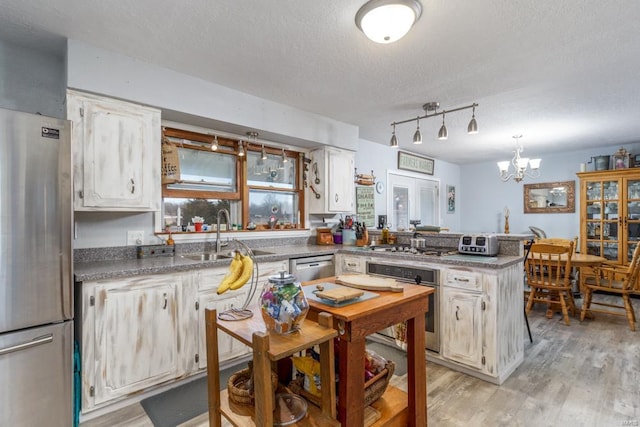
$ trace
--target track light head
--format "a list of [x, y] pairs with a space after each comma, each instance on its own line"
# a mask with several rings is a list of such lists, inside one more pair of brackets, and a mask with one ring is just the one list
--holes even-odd
[[443, 116], [443, 121], [438, 133], [438, 139], [441, 140], [447, 140], [448, 138], [448, 132], [445, 123], [445, 116], [443, 113], [442, 118]]
[[390, 146], [394, 148], [397, 148], [398, 146], [398, 142], [395, 131], [395, 123], [393, 123], [393, 129], [392, 136], [390, 142]]
[[419, 117], [415, 120], [417, 120], [417, 128], [414, 134], [413, 139], [413, 144], [422, 144], [422, 138], [419, 123]]
[[469, 134], [474, 134], [478, 133], [478, 127], [477, 122], [475, 118], [475, 107], [474, 105], [472, 112], [472, 118], [470, 121], [468, 125], [468, 129], [467, 130]]

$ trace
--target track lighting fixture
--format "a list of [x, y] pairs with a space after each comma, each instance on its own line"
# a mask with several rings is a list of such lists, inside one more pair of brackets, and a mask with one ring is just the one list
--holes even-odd
[[417, 121], [417, 128], [412, 139], [414, 144], [422, 144], [422, 139], [419, 120], [437, 116], [442, 116], [442, 124], [438, 133], [438, 139], [445, 140], [448, 138], [448, 131], [445, 124], [445, 115], [450, 113], [467, 109], [472, 109], [472, 118], [468, 125], [467, 130], [469, 134], [474, 134], [478, 133], [478, 125], [475, 116], [475, 109], [479, 104], [475, 103], [465, 106], [448, 110], [437, 111], [439, 104], [438, 102], [427, 102], [422, 107], [425, 112], [424, 115], [401, 121], [396, 121], [392, 123], [393, 130], [390, 145], [392, 147], [398, 147], [398, 142], [395, 131], [395, 126], [399, 124], [409, 123], [410, 122]]
[[467, 132], [470, 134], [474, 134], [478, 133], [478, 127], [477, 122], [475, 116], [475, 105], [472, 110], [472, 118], [469, 123], [468, 125]]
[[419, 116], [416, 120], [417, 120], [417, 128], [414, 134], [413, 139], [413, 144], [422, 144], [422, 138], [420, 130], [419, 120]]
[[398, 146], [398, 142], [395, 131], [395, 127], [396, 123], [395, 122], [391, 125], [393, 126], [393, 131], [392, 136], [390, 142], [390, 146], [394, 148], [397, 148]]
[[447, 140], [448, 138], [448, 132], [445, 123], [445, 114], [442, 114], [442, 117], [443, 121], [438, 133], [438, 139], [441, 140]]
[[218, 142], [217, 135], [214, 135], [213, 140], [211, 144], [210, 149], [213, 151], [217, 151], [218, 149]]

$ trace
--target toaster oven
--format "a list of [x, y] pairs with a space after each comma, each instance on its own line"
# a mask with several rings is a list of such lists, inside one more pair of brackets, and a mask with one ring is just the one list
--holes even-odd
[[486, 256], [494, 256], [498, 254], [499, 247], [497, 237], [496, 235], [488, 234], [474, 234], [470, 235], [462, 235], [460, 238], [458, 248], [458, 252], [465, 254], [481, 255]]

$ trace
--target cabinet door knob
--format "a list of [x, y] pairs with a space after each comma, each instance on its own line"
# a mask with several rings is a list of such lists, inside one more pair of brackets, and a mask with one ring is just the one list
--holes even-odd
[[164, 301], [162, 309], [163, 309], [163, 310], [167, 308], [168, 302], [167, 295], [165, 292], [163, 295]]
[[135, 183], [133, 179], [130, 179], [131, 187], [131, 194], [134, 194], [135, 192]]
[[456, 320], [460, 321], [458, 320], [460, 320], [459, 317], [458, 313], [459, 311], [459, 306], [456, 306], [456, 313], [455, 311]]

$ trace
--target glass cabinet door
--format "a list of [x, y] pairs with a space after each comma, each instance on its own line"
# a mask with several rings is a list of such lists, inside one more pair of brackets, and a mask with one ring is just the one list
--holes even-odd
[[[605, 180], [603, 181], [590, 181], [586, 183], [585, 219], [586, 235], [587, 240], [586, 247], [588, 254], [603, 256], [610, 260], [618, 261], [620, 256], [619, 250], [621, 237], [619, 231], [621, 220], [619, 210], [621, 194], [619, 180]], [[638, 189], [640, 195], [640, 181]]]
[[626, 236], [627, 244], [624, 262], [625, 264], [631, 261], [633, 250], [640, 240], [640, 180], [627, 180], [627, 196], [625, 224], [626, 228]]

